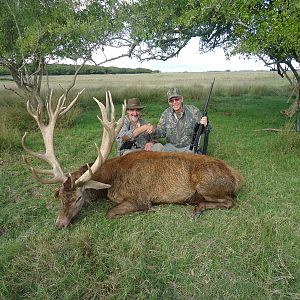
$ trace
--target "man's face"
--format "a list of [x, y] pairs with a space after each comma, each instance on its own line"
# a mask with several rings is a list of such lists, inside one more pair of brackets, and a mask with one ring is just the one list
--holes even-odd
[[175, 112], [178, 112], [182, 109], [183, 97], [174, 97], [170, 99], [169, 100], [169, 104]]
[[127, 112], [130, 120], [134, 122], [138, 122], [141, 112], [141, 110], [139, 109], [127, 109]]

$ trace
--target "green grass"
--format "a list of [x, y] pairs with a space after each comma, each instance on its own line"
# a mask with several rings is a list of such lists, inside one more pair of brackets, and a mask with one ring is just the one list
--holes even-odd
[[[59, 210], [59, 202], [52, 197], [56, 186], [42, 185], [34, 181], [26, 168], [20, 161], [21, 147], [2, 149], [0, 159], [0, 299], [295, 299], [300, 299], [300, 202], [299, 167], [300, 135], [290, 130], [289, 124], [279, 111], [287, 106], [283, 91], [279, 91], [277, 79], [267, 72], [257, 74], [252, 72], [237, 80], [236, 73], [216, 73], [216, 89], [208, 115], [214, 127], [210, 137], [209, 154], [225, 160], [245, 176], [245, 184], [237, 199], [238, 206], [230, 210], [207, 210], [197, 221], [191, 217], [193, 208], [189, 206], [163, 205], [156, 207], [148, 213], [141, 213], [115, 220], [106, 220], [105, 213], [112, 204], [96, 201], [84, 207], [72, 225], [63, 231], [53, 226]], [[96, 118], [97, 108], [90, 98], [99, 87], [97, 98], [103, 99], [103, 86], [110, 89], [113, 95], [117, 94], [117, 109], [119, 113], [121, 100], [132, 96], [136, 87], [146, 105], [145, 116], [155, 124], [167, 104], [164, 98], [165, 88], [170, 82], [178, 84], [187, 77], [191, 85], [186, 84], [185, 91], [189, 94], [196, 93], [192, 82], [206, 82], [206, 93], [212, 76], [207, 74], [194, 74], [162, 74], [155, 86], [155, 78], [149, 77], [149, 87], [143, 75], [141, 81], [146, 85], [143, 91], [138, 86], [138, 76], [117, 76], [111, 84], [103, 76], [103, 82], [91, 83], [79, 104], [81, 111], [71, 128], [58, 128], [56, 137], [57, 155], [66, 171], [71, 171], [94, 159], [96, 154], [94, 143], [100, 141], [100, 125]], [[28, 141], [34, 149], [42, 149], [41, 137], [31, 127]], [[252, 84], [262, 91], [256, 95], [241, 85], [253, 79]], [[263, 128], [284, 128], [282, 133], [262, 131]], [[78, 87], [88, 82], [79, 77]], [[186, 97], [188, 103], [195, 103], [196, 97], [195, 99]], [[224, 88], [217, 93], [217, 86], [222, 83]], [[149, 96], [157, 94], [157, 100]], [[170, 81], [166, 85], [162, 79]]]

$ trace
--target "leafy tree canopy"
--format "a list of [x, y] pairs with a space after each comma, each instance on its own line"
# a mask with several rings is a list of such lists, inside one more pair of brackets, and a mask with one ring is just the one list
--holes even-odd
[[[200, 43], [199, 48], [200, 52], [210, 51], [218, 47], [222, 47], [227, 55], [241, 54], [247, 57], [253, 56], [261, 58], [270, 68], [276, 69], [281, 76], [286, 76], [295, 89], [299, 102], [299, 93], [300, 77], [298, 68], [300, 63], [300, 28], [299, 24], [300, 14], [300, 3], [296, 0], [201, 0], [179, 0], [175, 1], [169, 0], [162, 1], [156, 0], [141, 0], [134, 3], [130, 8], [134, 10], [133, 16], [130, 20], [132, 35], [139, 44], [135, 49], [134, 54], [142, 60], [156, 58], [165, 60], [178, 54], [181, 49], [185, 46], [192, 37], [200, 37]], [[294, 82], [289, 78], [287, 70], [291, 70], [294, 76]]]
[[[127, 55], [131, 42], [125, 38], [125, 18], [124, 9], [128, 3], [116, 0], [101, 1], [63, 0], [0, 0], [0, 66], [8, 68], [21, 93], [21, 97], [33, 101], [33, 95], [37, 103], [42, 105], [41, 92], [41, 86], [43, 74], [47, 73], [47, 63], [51, 60], [56, 60], [64, 58], [69, 58], [75, 60], [81, 59], [85, 62], [92, 59], [92, 55], [95, 51], [107, 46], [119, 47], [123, 46], [127, 47], [127, 52], [119, 56]], [[116, 58], [112, 58], [103, 58], [105, 62]]]
[[[103, 62], [127, 55], [136, 57], [141, 60], [150, 59], [158, 59], [165, 60], [178, 54], [192, 37], [200, 37], [199, 51], [204, 52], [210, 51], [218, 47], [223, 47], [227, 55], [239, 54], [259, 57], [269, 66], [277, 70], [280, 75], [288, 78], [293, 86], [299, 102], [300, 88], [300, 77], [298, 68], [300, 63], [300, 5], [298, 0], [166, 0], [67, 0], [0, 0], [0, 65], [8, 68], [19, 88], [27, 98], [32, 98], [33, 93], [39, 103], [42, 77], [46, 71], [47, 61], [64, 58], [91, 60], [96, 49], [102, 51], [106, 46], [125, 47], [126, 51], [118, 57], [104, 58]], [[295, 80], [289, 78], [288, 69], [292, 71]]]
[[298, 22], [300, 15], [300, 5], [298, 1], [271, 0], [267, 1], [247, 0], [179, 0], [175, 1], [167, 0], [163, 1], [155, 0], [141, 0], [134, 4], [134, 17], [130, 19], [132, 32], [132, 36], [139, 41], [141, 47], [145, 47], [141, 55], [138, 50], [135, 54], [143, 59], [159, 58], [166, 59], [177, 54], [187, 43], [193, 37], [201, 37], [201, 42], [199, 47], [201, 51], [206, 52], [221, 46], [228, 55], [238, 54], [262, 56], [267, 55], [278, 62], [292, 60], [300, 63], [300, 29]]

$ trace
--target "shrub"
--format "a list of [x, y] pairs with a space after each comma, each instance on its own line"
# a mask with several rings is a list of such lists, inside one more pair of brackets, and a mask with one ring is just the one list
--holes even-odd
[[21, 137], [24, 132], [34, 128], [34, 125], [30, 116], [27, 112], [25, 106], [21, 103], [18, 105], [8, 106], [4, 106], [1, 108], [0, 131], [0, 148], [3, 149], [11, 149], [11, 148], [15, 149], [21, 147]]
[[298, 149], [300, 148], [300, 133], [295, 131], [295, 125], [294, 121], [290, 120], [284, 126], [279, 134], [279, 136], [277, 144], [277, 148], [282, 150], [280, 151], [283, 153], [287, 153], [293, 150]]
[[[28, 113], [24, 104], [20, 102], [17, 106], [16, 104], [9, 106], [9, 105], [1, 107], [0, 132], [0, 149], [15, 149], [22, 148], [21, 143], [21, 138], [26, 131], [32, 131], [37, 130], [37, 126], [35, 122], [32, 118]], [[80, 108], [76, 107], [71, 110], [58, 121], [57, 126], [59, 128], [69, 128], [73, 126], [75, 121], [80, 113]]]
[[9, 149], [16, 149], [21, 147], [20, 138], [20, 133], [17, 129], [13, 128], [14, 129], [8, 129], [2, 121], [0, 121], [0, 150]]

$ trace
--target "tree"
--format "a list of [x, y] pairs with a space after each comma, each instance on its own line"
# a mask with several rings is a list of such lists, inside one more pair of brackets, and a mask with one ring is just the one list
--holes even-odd
[[12, 79], [16, 83], [18, 88], [13, 90], [23, 99], [28, 100], [35, 107], [39, 106], [42, 110], [46, 100], [50, 95], [49, 82], [47, 77], [48, 91], [46, 97], [41, 96], [42, 78], [47, 74], [47, 66], [49, 62], [61, 59], [69, 58], [80, 63], [75, 73], [74, 78], [65, 92], [65, 97], [75, 83], [76, 77], [81, 67], [88, 61], [92, 61], [92, 54], [97, 50], [101, 50], [106, 46], [119, 47], [124, 46], [128, 51], [115, 57], [108, 58], [104, 56], [103, 63], [127, 55], [132, 43], [124, 38], [125, 18], [123, 11], [126, 6], [122, 1], [114, 0], [103, 1], [61, 0], [50, 1], [46, 0], [0, 0], [0, 65], [9, 69]]
[[[300, 15], [300, 3], [295, 0], [166, 0], [108, 0], [104, 1], [96, 0], [0, 0], [0, 66], [7, 66], [24, 99], [29, 99], [42, 107], [44, 100], [41, 96], [41, 85], [43, 76], [47, 73], [47, 65], [50, 61], [67, 58], [83, 62], [92, 61], [92, 55], [97, 50], [103, 50], [107, 45], [125, 49], [123, 53], [116, 57], [104, 57], [103, 62], [129, 55], [143, 60], [156, 59], [166, 60], [178, 54], [192, 37], [200, 37], [199, 52], [211, 51], [217, 47], [222, 47], [228, 56], [236, 54], [259, 57], [272, 69], [277, 70], [279, 75], [288, 79], [296, 96], [296, 101], [285, 113], [290, 116], [296, 111], [296, 105], [300, 100], [300, 76], [299, 72], [300, 56], [300, 29], [298, 22]], [[70, 85], [70, 89], [74, 85], [77, 73], [75, 73], [74, 81]], [[292, 79], [288, 70], [292, 72]]]
[[[249, 57], [255, 56], [263, 60], [266, 65], [277, 71], [279, 75], [288, 79], [296, 96], [296, 102], [284, 113], [291, 117], [295, 112], [300, 100], [300, 75], [299, 71], [300, 61], [300, 28], [299, 24], [300, 14], [300, 2], [296, 0], [191, 0], [164, 1], [154, 0], [140, 0], [131, 7], [134, 11], [131, 21], [132, 36], [138, 42], [133, 54], [141, 60], [154, 59], [160, 59], [164, 60], [177, 55], [192, 37], [200, 37], [199, 49], [201, 53], [213, 50], [218, 47], [222, 47], [228, 56], [239, 54]], [[293, 78], [290, 77], [288, 70], [292, 72]]]

